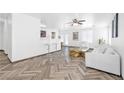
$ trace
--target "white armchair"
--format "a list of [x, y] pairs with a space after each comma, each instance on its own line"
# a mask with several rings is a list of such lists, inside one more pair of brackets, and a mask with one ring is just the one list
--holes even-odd
[[86, 66], [87, 67], [95, 68], [96, 69], [111, 73], [118, 75], [120, 75], [120, 56], [111, 48], [105, 48], [105, 50], [103, 49], [100, 50], [99, 48], [98, 50], [96, 49], [92, 52], [87, 52], [85, 56]]

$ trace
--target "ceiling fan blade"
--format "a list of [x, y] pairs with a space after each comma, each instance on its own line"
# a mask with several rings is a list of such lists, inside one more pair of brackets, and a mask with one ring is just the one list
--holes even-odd
[[79, 22], [85, 22], [87, 20], [79, 20]]
[[78, 24], [82, 25], [83, 23], [78, 22]]

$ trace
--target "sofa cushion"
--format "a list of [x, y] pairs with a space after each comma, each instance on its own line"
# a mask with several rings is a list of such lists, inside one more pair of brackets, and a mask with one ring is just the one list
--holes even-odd
[[96, 48], [95, 47], [94, 52], [100, 53], [104, 53], [106, 50], [106, 46], [100, 46]]

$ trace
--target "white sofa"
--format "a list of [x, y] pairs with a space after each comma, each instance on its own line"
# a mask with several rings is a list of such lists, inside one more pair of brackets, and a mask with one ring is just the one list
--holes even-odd
[[120, 57], [116, 52], [116, 51], [109, 46], [103, 45], [99, 47], [94, 49], [92, 52], [87, 52], [85, 56], [86, 60], [85, 58], [86, 63], [86, 67], [90, 67], [93, 68], [107, 72], [112, 73], [118, 75], [120, 75]]

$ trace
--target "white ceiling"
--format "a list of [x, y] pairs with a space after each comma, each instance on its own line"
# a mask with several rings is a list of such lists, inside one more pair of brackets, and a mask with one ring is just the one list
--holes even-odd
[[106, 25], [110, 24], [112, 17], [112, 13], [26, 13], [26, 14], [37, 18], [41, 20], [42, 24], [44, 24], [49, 28], [59, 28], [63, 27], [64, 24], [68, 22], [69, 22], [73, 21], [71, 20], [75, 18], [80, 19], [85, 19], [86, 21], [82, 27], [90, 27], [95, 25], [96, 26], [108, 26]]

